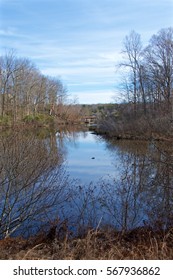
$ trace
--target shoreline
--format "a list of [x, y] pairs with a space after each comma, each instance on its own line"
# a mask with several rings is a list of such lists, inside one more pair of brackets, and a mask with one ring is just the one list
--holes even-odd
[[157, 141], [163, 141], [168, 142], [166, 141], [172, 142], [173, 140], [173, 136], [167, 137], [166, 137], [163, 135], [157, 135], [153, 133], [150, 135], [143, 135], [125, 134], [119, 134], [115, 135], [105, 132], [98, 130], [93, 131], [94, 134], [102, 136], [108, 138], [106, 139], [123, 140], [130, 140], [135, 141], [133, 140], [142, 141], [152, 141], [150, 140]]
[[76, 260], [85, 260], [89, 259], [98, 260], [108, 260], [115, 259], [120, 260], [124, 259], [133, 260], [138, 259], [169, 260], [173, 260], [173, 228], [170, 227], [169, 229], [165, 231], [160, 229], [154, 230], [150, 227], [145, 226], [125, 232], [121, 231], [117, 231], [111, 228], [104, 229], [88, 230], [83, 236], [71, 237], [68, 232], [61, 233], [50, 230], [48, 234], [41, 233], [35, 236], [25, 239], [21, 237], [11, 237], [1, 240], [0, 241], [0, 259], [23, 260], [40, 260], [44, 259], [51, 260], [69, 260], [67, 259]]

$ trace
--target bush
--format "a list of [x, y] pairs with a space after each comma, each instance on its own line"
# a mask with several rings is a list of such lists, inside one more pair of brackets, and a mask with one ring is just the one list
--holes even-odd
[[28, 124], [31, 124], [42, 125], [40, 126], [45, 125], [49, 125], [53, 124], [54, 119], [52, 118], [54, 117], [44, 114], [37, 114], [35, 115], [28, 115], [23, 118], [23, 121]]
[[0, 126], [7, 126], [11, 125], [11, 123], [12, 121], [10, 116], [4, 115], [6, 116], [1, 117], [3, 116], [0, 116]]
[[33, 123], [35, 119], [36, 118], [32, 115], [28, 115], [24, 117], [23, 120], [24, 122], [29, 123]]

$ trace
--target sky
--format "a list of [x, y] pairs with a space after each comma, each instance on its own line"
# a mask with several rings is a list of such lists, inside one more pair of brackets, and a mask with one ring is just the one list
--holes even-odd
[[152, 35], [157, 33], [161, 29], [173, 26], [173, 0], [64, 0], [0, 0], [0, 55], [4, 55], [9, 50], [13, 48], [19, 57], [27, 57], [36, 65], [43, 74], [61, 79], [63, 83], [67, 88], [70, 99], [82, 104], [106, 103], [117, 102], [121, 99], [119, 86], [120, 82], [120, 77], [116, 66], [122, 59], [123, 39], [133, 30], [140, 34], [145, 47]]

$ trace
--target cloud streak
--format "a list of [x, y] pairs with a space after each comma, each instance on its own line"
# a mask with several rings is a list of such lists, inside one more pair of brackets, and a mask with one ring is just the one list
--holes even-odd
[[[115, 72], [115, 66], [121, 59], [121, 53], [123, 38], [133, 29], [141, 34], [145, 45], [150, 37], [160, 29], [172, 25], [172, 19], [173, 5], [171, 0], [155, 0], [151, 1], [147, 0], [144, 1], [132, 0], [49, 0], [0, 0], [0, 35], [1, 39], [0, 50], [2, 54], [6, 48], [15, 48], [20, 56], [28, 57], [34, 61], [44, 74], [54, 76], [60, 76], [67, 85], [69, 92], [73, 95], [79, 95], [79, 100], [88, 102], [87, 93], [91, 102], [110, 102], [114, 88], [118, 84]], [[93, 98], [90, 97], [92, 92]]]

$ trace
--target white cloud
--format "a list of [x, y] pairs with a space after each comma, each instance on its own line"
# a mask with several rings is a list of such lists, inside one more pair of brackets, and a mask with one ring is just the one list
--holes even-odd
[[0, 36], [15, 36], [16, 34], [16, 30], [13, 28], [3, 28], [1, 29], [0, 30]]
[[83, 90], [80, 92], [71, 92], [71, 95], [75, 97], [77, 97], [79, 103], [82, 104], [90, 104], [92, 99], [92, 103], [94, 104], [101, 103], [108, 103], [112, 102], [112, 99], [114, 95], [114, 91], [112, 90], [85, 90], [87, 91]]
[[170, 26], [173, 21], [171, 14], [172, 0], [147, 0], [143, 1], [135, 0], [48, 0], [0, 0], [2, 17], [0, 30], [1, 42], [0, 49], [2, 53], [4, 47], [15, 48], [19, 56], [26, 56], [35, 62], [38, 67], [44, 74], [48, 75], [61, 77], [66, 83], [72, 93], [78, 92], [79, 99], [88, 101], [92, 93], [92, 102], [98, 98], [100, 100], [111, 99], [114, 85], [117, 81], [117, 76], [115, 66], [121, 59], [121, 53], [123, 38], [133, 29], [140, 33], [146, 44], [152, 34], [156, 33], [162, 27]]

